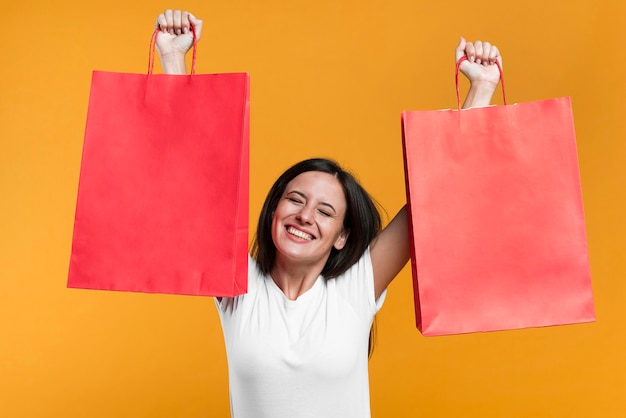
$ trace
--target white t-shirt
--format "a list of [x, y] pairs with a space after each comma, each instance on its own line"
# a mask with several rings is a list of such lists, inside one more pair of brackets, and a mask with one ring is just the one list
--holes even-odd
[[363, 257], [342, 276], [328, 280], [320, 276], [312, 287], [294, 301], [288, 299], [270, 277], [261, 274], [254, 259], [249, 259], [249, 276], [248, 293], [234, 298], [224, 298], [217, 303], [225, 339], [228, 363], [232, 418], [370, 418], [368, 370], [368, 344], [370, 328], [375, 314], [383, 304], [385, 293], [375, 302], [373, 275], [369, 249]]

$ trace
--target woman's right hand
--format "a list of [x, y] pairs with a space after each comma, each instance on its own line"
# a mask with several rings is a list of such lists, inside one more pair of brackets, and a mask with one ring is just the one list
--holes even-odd
[[156, 26], [159, 30], [156, 45], [157, 50], [161, 59], [163, 70], [166, 74], [186, 74], [184, 57], [186, 53], [193, 45], [193, 35], [191, 27], [195, 29], [196, 42], [200, 39], [201, 35], [203, 22], [187, 11], [175, 10], [168, 9], [157, 16]]

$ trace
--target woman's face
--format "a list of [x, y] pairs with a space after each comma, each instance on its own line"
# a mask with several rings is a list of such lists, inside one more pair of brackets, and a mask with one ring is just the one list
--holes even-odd
[[272, 223], [272, 238], [277, 250], [276, 255], [278, 261], [315, 265], [322, 269], [333, 247], [339, 250], [345, 245], [348, 232], [343, 230], [343, 224], [347, 205], [342, 186], [334, 176], [325, 172], [311, 171], [300, 174], [294, 178], [287, 186], [274, 212]]

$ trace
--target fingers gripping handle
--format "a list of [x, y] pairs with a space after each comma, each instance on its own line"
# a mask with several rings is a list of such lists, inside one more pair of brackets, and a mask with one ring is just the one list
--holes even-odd
[[[467, 60], [467, 56], [463, 56], [457, 61], [455, 74], [456, 86], [457, 103], [458, 109], [461, 109], [461, 103], [459, 83], [459, 75], [460, 67], [463, 62]], [[500, 79], [502, 90], [503, 98], [503, 102], [505, 106], [507, 103], [505, 89], [504, 79], [503, 75], [503, 71], [499, 61], [496, 59], [496, 64], [500, 73]]]
[[[149, 50], [148, 75], [152, 75], [153, 71], [155, 56], [155, 52], [157, 37], [160, 30], [157, 26], [152, 35]], [[192, 75], [196, 73], [196, 65], [197, 43], [197, 39], [195, 27], [191, 24], [191, 29], [193, 37], [193, 45], [192, 60], [191, 73]]]

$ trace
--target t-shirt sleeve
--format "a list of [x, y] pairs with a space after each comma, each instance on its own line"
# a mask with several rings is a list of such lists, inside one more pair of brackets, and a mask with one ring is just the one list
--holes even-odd
[[260, 279], [261, 275], [258, 270], [258, 266], [255, 260], [248, 254], [248, 290], [246, 294], [241, 295], [234, 297], [224, 297], [220, 298], [216, 297], [214, 299], [217, 307], [220, 312], [224, 311], [229, 307], [233, 307], [243, 297], [248, 294], [253, 294], [258, 286], [258, 280]]
[[354, 308], [361, 315], [373, 315], [377, 313], [383, 305], [386, 295], [386, 290], [382, 293], [378, 299], [375, 298], [374, 277], [372, 264], [369, 247], [368, 248], [358, 262], [349, 269], [346, 273], [332, 280], [336, 280], [336, 284], [338, 291]]

